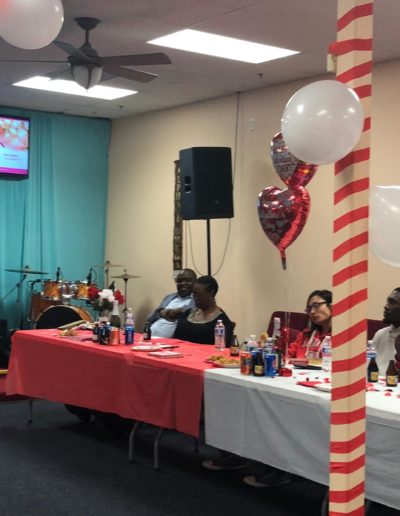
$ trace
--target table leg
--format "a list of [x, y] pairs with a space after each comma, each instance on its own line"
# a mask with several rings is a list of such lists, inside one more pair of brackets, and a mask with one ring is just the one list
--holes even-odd
[[165, 429], [160, 427], [158, 431], [157, 436], [154, 442], [154, 448], [153, 446], [154, 452], [154, 468], [155, 470], [159, 470], [159, 446], [164, 430]]
[[129, 462], [133, 463], [134, 443], [135, 435], [140, 422], [139, 420], [136, 420], [133, 425], [129, 437], [129, 447], [128, 456]]

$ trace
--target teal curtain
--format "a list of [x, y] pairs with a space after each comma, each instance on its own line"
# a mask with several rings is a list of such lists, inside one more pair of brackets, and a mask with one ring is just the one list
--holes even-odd
[[[28, 327], [31, 293], [40, 290], [41, 284], [30, 282], [40, 279], [55, 279], [56, 269], [60, 267], [63, 279], [68, 281], [85, 280], [91, 265], [104, 263], [104, 257], [108, 179], [108, 154], [110, 134], [110, 120], [78, 117], [20, 110], [0, 107], [0, 113], [8, 115], [22, 115], [30, 118], [30, 169], [29, 178], [25, 180], [0, 179], [0, 319], [7, 319], [9, 328]], [[19, 269], [28, 265], [32, 269], [44, 271], [45, 275], [28, 275], [25, 279], [18, 273], [8, 272], [4, 269]]]

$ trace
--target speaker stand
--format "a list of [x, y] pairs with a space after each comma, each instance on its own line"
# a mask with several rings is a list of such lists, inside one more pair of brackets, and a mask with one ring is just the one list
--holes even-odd
[[207, 234], [207, 265], [208, 275], [211, 276], [211, 247], [210, 228], [210, 219], [207, 218], [206, 220]]

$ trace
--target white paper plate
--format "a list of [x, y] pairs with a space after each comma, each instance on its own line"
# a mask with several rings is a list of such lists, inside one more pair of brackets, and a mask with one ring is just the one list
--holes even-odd
[[316, 385], [315, 384], [315, 388], [321, 391], [326, 392], [331, 392], [332, 388], [332, 385], [329, 383], [321, 383]]
[[162, 347], [157, 345], [135, 345], [130, 347], [130, 349], [134, 351], [157, 351], [162, 349]]

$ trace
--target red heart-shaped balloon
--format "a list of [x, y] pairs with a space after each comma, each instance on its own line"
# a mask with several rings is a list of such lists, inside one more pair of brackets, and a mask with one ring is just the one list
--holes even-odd
[[290, 153], [281, 133], [277, 133], [273, 138], [270, 145], [270, 153], [276, 172], [286, 185], [290, 187], [297, 186], [305, 186], [313, 177], [318, 167], [317, 165], [311, 164], [298, 159], [292, 154]]
[[306, 189], [302, 187], [294, 187], [282, 190], [274, 186], [265, 188], [259, 195], [257, 205], [259, 219], [262, 227], [266, 235], [271, 241], [280, 251], [283, 269], [286, 269], [286, 260], [285, 251], [288, 246], [292, 244], [302, 231], [308, 216], [310, 208], [310, 197]]

